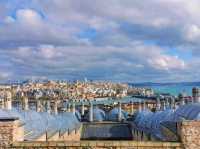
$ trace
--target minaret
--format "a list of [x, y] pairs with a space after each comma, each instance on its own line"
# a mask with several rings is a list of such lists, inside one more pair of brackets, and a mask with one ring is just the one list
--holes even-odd
[[92, 122], [93, 122], [93, 106], [92, 102], [90, 102], [90, 106], [89, 115], [89, 121]]
[[122, 115], [121, 102], [118, 102], [118, 121], [120, 122], [122, 119]]

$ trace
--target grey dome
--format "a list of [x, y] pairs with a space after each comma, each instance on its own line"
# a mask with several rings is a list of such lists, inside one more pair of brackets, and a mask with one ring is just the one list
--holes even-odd
[[198, 103], [194, 103], [196, 104], [189, 104], [181, 106], [178, 108], [177, 109], [174, 113], [173, 118], [172, 116], [172, 120], [176, 122], [178, 121], [182, 121], [183, 119], [190, 120], [200, 120], [200, 104]]
[[[100, 122], [105, 120], [106, 119], [106, 115], [104, 111], [96, 106], [93, 108], [93, 121]], [[86, 119], [89, 120], [89, 111], [86, 116]]]
[[10, 110], [4, 110], [0, 109], [0, 118], [4, 118], [7, 117], [7, 118], [11, 117], [15, 117], [19, 118], [20, 121], [26, 125], [24, 125], [25, 135], [25, 140], [33, 140], [39, 137], [47, 132], [47, 137], [58, 132], [63, 133], [67, 131], [71, 131], [70, 132], [75, 129], [80, 127], [80, 123], [77, 118], [73, 113], [69, 112], [61, 113], [57, 115], [52, 115], [46, 112], [38, 112], [30, 110], [26, 111], [22, 110], [18, 110], [14, 109]]
[[[110, 110], [107, 116], [107, 119], [110, 121], [118, 121], [118, 115], [119, 111], [118, 107], [113, 108], [111, 111]], [[122, 120], [126, 120], [128, 116], [128, 113], [123, 110], [121, 110]]]

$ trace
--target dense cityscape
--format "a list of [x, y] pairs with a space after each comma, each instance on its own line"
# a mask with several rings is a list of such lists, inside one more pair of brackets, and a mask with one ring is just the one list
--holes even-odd
[[[149, 148], [160, 147], [164, 145], [168, 148], [182, 148], [182, 145], [187, 148], [191, 148], [192, 144], [186, 137], [195, 137], [193, 133], [197, 133], [196, 127], [199, 127], [197, 120], [199, 120], [200, 108], [199, 104], [200, 100], [200, 88], [192, 88], [192, 97], [183, 92], [176, 96], [166, 93], [158, 93], [150, 88], [135, 87], [124, 83], [89, 81], [88, 80], [71, 82], [63, 81], [53, 81], [49, 80], [39, 82], [27, 81], [15, 84], [5, 84], [0, 86], [0, 134], [1, 138], [0, 145], [9, 148], [29, 147], [34, 146], [40, 147], [81, 148], [85, 146], [96, 148], [127, 148], [136, 146], [135, 141], [140, 141], [141, 148]], [[126, 142], [129, 144], [121, 144], [114, 142], [118, 140]], [[111, 140], [108, 145], [105, 142]], [[63, 143], [59, 144], [60, 141], [64, 141]], [[148, 140], [148, 144], [144, 143]], [[97, 144], [101, 141], [101, 145]]]

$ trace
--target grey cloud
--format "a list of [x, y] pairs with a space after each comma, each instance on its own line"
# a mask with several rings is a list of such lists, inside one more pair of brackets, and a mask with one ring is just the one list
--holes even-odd
[[[121, 80], [120, 76], [128, 77], [122, 79], [126, 80], [130, 78], [134, 79], [136, 75], [143, 76], [142, 73], [148, 74], [147, 78], [151, 79], [151, 76], [163, 75], [169, 72], [175, 72], [173, 71], [184, 69], [183, 62], [182, 60], [174, 57], [163, 54], [161, 48], [156, 46], [148, 46], [141, 43], [132, 43], [132, 48], [128, 47], [106, 47], [84, 46], [59, 46], [47, 45], [32, 47], [21, 47], [17, 49], [9, 49], [11, 50], [6, 54], [10, 56], [9, 61], [11, 61], [14, 69], [14, 74], [18, 74], [14, 77], [25, 76], [34, 76], [66, 78], [82, 78], [85, 76], [92, 79], [100, 79], [117, 80]], [[161, 64], [157, 61], [161, 60]], [[146, 52], [148, 49], [148, 53]]]
[[[130, 0], [109, 0], [111, 1], [103, 0], [75, 0], [35, 0], [16, 9], [16, 18], [6, 13], [11, 7], [0, 6], [0, 17], [4, 22], [0, 24], [0, 31], [1, 59], [4, 64], [0, 65], [0, 69], [4, 72], [11, 71], [16, 76], [8, 76], [6, 77], [19, 78], [33, 76], [38, 77], [79, 78], [87, 76], [93, 79], [136, 80], [139, 81], [146, 79], [146, 81], [157, 80], [155, 81], [170, 80], [187, 80], [192, 79], [193, 74], [191, 72], [198, 68], [196, 60], [185, 61], [180, 58], [165, 53], [166, 49], [173, 48], [188, 49], [193, 51], [193, 56], [198, 58], [199, 54], [199, 45], [198, 40], [200, 36], [200, 32], [199, 11], [199, 1], [195, 0], [188, 1], [186, 0], [168, 0], [164, 1], [156, 0], [138, 0], [134, 1]], [[96, 30], [96, 35], [92, 38], [87, 31], [85, 37], [78, 37], [79, 33], [83, 32], [89, 28]], [[198, 75], [200, 73], [195, 71]]]

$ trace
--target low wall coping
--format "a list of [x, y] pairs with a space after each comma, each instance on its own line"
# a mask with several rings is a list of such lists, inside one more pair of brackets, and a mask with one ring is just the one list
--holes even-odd
[[46, 141], [48, 142], [40, 141], [25, 141], [21, 142], [16, 142], [12, 143], [12, 147], [34, 147], [32, 146], [37, 147], [73, 147], [88, 146], [95, 147], [95, 146], [102, 147], [100, 146], [107, 147], [111, 146], [114, 147], [120, 146], [123, 147], [182, 147], [182, 143], [178, 142], [162, 142], [144, 141]]

